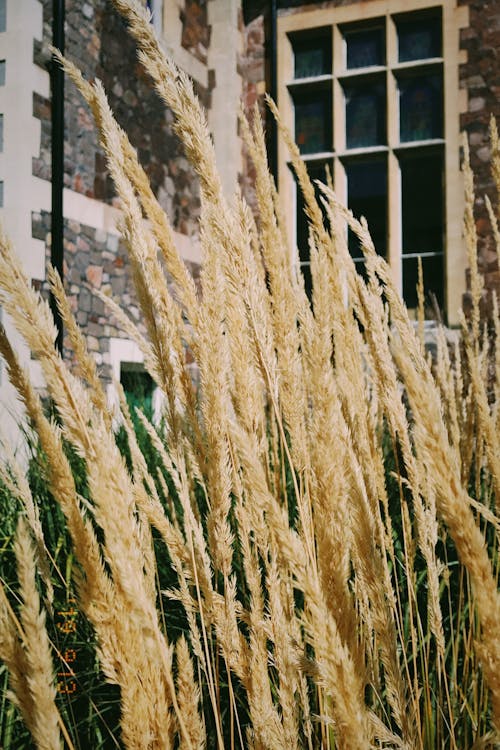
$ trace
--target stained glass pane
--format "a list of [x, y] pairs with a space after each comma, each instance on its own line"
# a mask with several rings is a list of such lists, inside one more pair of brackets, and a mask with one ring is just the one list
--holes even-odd
[[359, 87], [349, 87], [345, 89], [346, 113], [346, 138], [347, 148], [357, 148], [384, 144], [386, 140], [386, 107], [385, 86], [381, 84]]
[[331, 150], [332, 142], [332, 116], [331, 93], [324, 91], [295, 95], [295, 139], [302, 154], [311, 154]]
[[[433, 317], [433, 297], [441, 311], [444, 307], [444, 256], [440, 254], [435, 256], [427, 256], [422, 257], [422, 264], [425, 298], [428, 310], [427, 317]], [[402, 269], [403, 277], [403, 297], [409, 309], [417, 308], [418, 302], [416, 289], [418, 281], [418, 258], [407, 258], [403, 257], [403, 265]]]
[[385, 49], [383, 28], [366, 30], [354, 31], [346, 32], [345, 36], [347, 49], [347, 68], [352, 69], [383, 65], [385, 64]]
[[0, 86], [4, 86], [5, 85], [6, 77], [6, 61], [4, 60], [0, 60]]
[[443, 112], [442, 89], [442, 76], [435, 74], [400, 80], [400, 142], [417, 141], [443, 137]]
[[400, 157], [402, 197], [402, 228], [403, 254], [423, 253], [432, 252], [443, 252], [444, 214], [444, 169], [442, 153], [424, 154], [420, 152], [418, 156]]
[[[348, 190], [348, 205], [357, 218], [365, 216], [377, 252], [382, 255], [386, 255], [387, 241], [387, 160], [378, 158], [351, 162], [346, 165], [346, 170]], [[363, 257], [358, 238], [353, 233], [349, 231], [349, 250], [355, 260]]]
[[294, 75], [295, 79], [331, 74], [331, 37], [327, 37], [319, 35], [312, 38], [298, 39], [293, 43], [294, 59]]
[[399, 62], [403, 62], [439, 57], [442, 55], [441, 24], [440, 19], [427, 19], [418, 21], [406, 21], [398, 23]]

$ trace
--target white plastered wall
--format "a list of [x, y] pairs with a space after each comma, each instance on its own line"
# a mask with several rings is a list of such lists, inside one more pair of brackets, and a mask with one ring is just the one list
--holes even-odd
[[[32, 176], [32, 157], [39, 155], [41, 122], [33, 116], [33, 91], [47, 97], [49, 93], [49, 75], [33, 63], [33, 41], [42, 37], [42, 6], [38, 0], [7, 0], [6, 19], [6, 31], [0, 34], [0, 59], [6, 60], [6, 75], [5, 86], [0, 87], [0, 111], [4, 116], [4, 147], [0, 157], [0, 178], [4, 183], [4, 204], [0, 211], [0, 222], [20, 258], [27, 275], [32, 278], [43, 278], [45, 247], [43, 242], [33, 239], [31, 235], [31, 210], [50, 209], [50, 184]], [[2, 362], [0, 388], [0, 424], [2, 431], [16, 446], [21, 411], [13, 387], [9, 384]], [[35, 383], [40, 383], [40, 374], [26, 347], [12, 328], [7, 316], [3, 316], [6, 329], [22, 363], [29, 368]]]
[[242, 91], [241, 78], [237, 71], [238, 55], [241, 45], [241, 37], [238, 27], [238, 15], [239, 3], [235, 0], [211, 0], [208, 4], [208, 20], [211, 27], [211, 35], [207, 66], [215, 71], [215, 87], [212, 93], [212, 100], [209, 116], [209, 124], [214, 140], [217, 163], [225, 195], [229, 199], [233, 197], [237, 184], [238, 174], [242, 169], [242, 155], [241, 142], [237, 136], [238, 128], [238, 115]]

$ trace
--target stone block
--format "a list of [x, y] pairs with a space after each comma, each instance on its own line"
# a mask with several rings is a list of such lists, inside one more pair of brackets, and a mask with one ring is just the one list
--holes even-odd
[[93, 287], [100, 288], [102, 281], [102, 277], [103, 271], [102, 266], [94, 265], [88, 265], [86, 272], [86, 277], [88, 281]]

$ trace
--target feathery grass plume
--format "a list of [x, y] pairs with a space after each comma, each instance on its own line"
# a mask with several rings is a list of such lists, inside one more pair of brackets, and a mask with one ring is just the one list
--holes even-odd
[[96, 607], [100, 601], [104, 610], [113, 607], [110, 584], [103, 565], [94, 531], [88, 519], [83, 518], [70, 465], [63, 449], [60, 430], [45, 417], [39, 397], [25, 372], [20, 365], [2, 326], [0, 326], [0, 352], [6, 364], [9, 379], [16, 389], [26, 409], [26, 413], [35, 428], [48, 463], [48, 478], [51, 491], [59, 504], [64, 515], [75, 553], [82, 570], [86, 573], [80, 580], [79, 592], [83, 602], [92, 602]]
[[85, 340], [81, 330], [78, 326], [72, 313], [60, 276], [54, 268], [50, 267], [47, 275], [51, 291], [54, 297], [75, 356], [75, 363], [83, 379], [88, 383], [90, 397], [95, 408], [103, 415], [108, 427], [110, 426], [110, 416], [108, 410], [106, 396], [101, 382], [98, 376], [95, 359], [89, 354]]
[[187, 380], [180, 378], [180, 369], [184, 360], [184, 353], [182, 347], [182, 332], [184, 327], [179, 310], [171, 298], [163, 271], [158, 260], [152, 239], [142, 220], [140, 208], [131, 186], [122, 168], [120, 130], [112, 115], [100, 82], [95, 82], [94, 87], [96, 105], [99, 109], [100, 119], [100, 132], [107, 157], [108, 165], [122, 203], [124, 218], [123, 234], [127, 244], [139, 300], [155, 357], [157, 374], [161, 387], [170, 403], [172, 430], [177, 434], [181, 428], [176, 424], [180, 420], [172, 393], [180, 394]]
[[176, 66], [172, 60], [166, 58], [161, 50], [153, 27], [150, 23], [148, 11], [136, 0], [113, 0], [114, 5], [128, 23], [130, 33], [138, 45], [138, 57], [145, 69], [152, 77], [159, 95], [176, 116], [174, 127], [185, 146], [187, 156], [199, 175], [202, 193], [207, 201], [215, 203], [223, 203], [221, 182], [216, 165], [214, 148], [209, 133], [206, 115], [194, 93], [193, 86], [188, 76]]
[[[128, 140], [112, 115], [100, 81], [90, 84], [84, 80], [78, 69], [63, 57], [56, 53], [58, 59], [79, 89], [92, 109], [107, 158], [108, 165], [122, 203], [124, 214], [124, 236], [129, 252], [134, 280], [151, 343], [145, 363], [167, 397], [172, 415], [170, 422], [175, 438], [179, 435], [182, 421], [172, 394], [182, 394], [181, 402], [184, 407], [189, 404], [189, 410], [192, 418], [193, 404], [192, 383], [183, 366], [185, 357], [182, 340], [191, 338], [182, 321], [181, 313], [171, 298], [163, 271], [155, 251], [153, 239], [143, 222], [137, 189], [146, 179]], [[173, 242], [168, 224], [165, 220], [159, 231], [158, 226], [158, 207], [148, 207], [155, 212], [156, 220], [153, 224], [162, 240], [163, 251], [169, 253], [169, 263], [180, 288], [184, 290], [191, 313], [191, 318], [196, 320], [194, 282], [186, 282], [187, 272], [180, 259], [172, 250]]]
[[413, 431], [415, 448], [421, 455], [423, 464], [435, 486], [437, 507], [447, 525], [460, 557], [472, 579], [480, 619], [482, 625], [481, 644], [476, 646], [483, 655], [482, 666], [491, 692], [494, 721], [497, 726], [500, 720], [500, 595], [480, 530], [477, 526], [470, 510], [466, 490], [461, 486], [458, 460], [449, 444], [442, 418], [439, 396], [427, 363], [423, 357], [402, 303], [392, 286], [390, 277], [381, 260], [377, 272], [382, 276], [400, 343], [393, 352], [405, 383], [412, 410], [416, 416]]
[[306, 415], [305, 396], [303, 388], [304, 377], [299, 349], [299, 335], [296, 327], [290, 325], [291, 321], [298, 320], [300, 291], [293, 283], [292, 267], [287, 249], [282, 244], [282, 233], [279, 229], [274, 210], [272, 177], [269, 172], [267, 160], [264, 134], [261, 121], [254, 112], [252, 132], [244, 117], [240, 119], [244, 141], [248, 149], [256, 171], [256, 189], [261, 227], [260, 233], [263, 260], [269, 280], [273, 327], [281, 376], [280, 381], [280, 403], [286, 427], [289, 432], [291, 453], [298, 473], [307, 469], [306, 427], [305, 423]]
[[203, 750], [206, 746], [206, 730], [199, 712], [200, 696], [200, 692], [195, 680], [192, 660], [189, 653], [189, 649], [185, 637], [181, 636], [176, 645], [177, 678], [176, 684], [179, 706], [182, 713], [186, 718], [186, 726], [189, 733], [191, 744], [193, 750]]
[[19, 618], [15, 615], [5, 593], [3, 584], [0, 580], [0, 657], [5, 663], [9, 671], [11, 691], [6, 695], [19, 709], [36, 745], [44, 750], [60, 750], [62, 743], [61, 732], [68, 747], [74, 750], [72, 742], [56, 707], [56, 692], [51, 649], [45, 625], [45, 613], [40, 607], [40, 599], [36, 583], [36, 554], [26, 520], [20, 516], [14, 546], [18, 573], [20, 607]]
[[[172, 229], [165, 213], [161, 208], [153, 193], [147, 177], [127, 136], [121, 128], [117, 127], [120, 137], [121, 144], [122, 168], [134, 191], [149, 218], [165, 262], [166, 268], [172, 277], [176, 285], [178, 293], [184, 305], [190, 321], [195, 323], [197, 312], [197, 296], [194, 282], [180, 256], [175, 244]], [[95, 87], [85, 80], [78, 68], [60, 53], [57, 49], [51, 48], [54, 55], [67, 74], [75, 84], [91, 109], [98, 129], [102, 130], [102, 120], [98, 98]]]
[[39, 508], [35, 502], [29, 483], [7, 440], [0, 439], [0, 444], [3, 454], [2, 462], [0, 462], [0, 480], [13, 498], [18, 498], [24, 508], [31, 533], [35, 542], [37, 563], [43, 583], [46, 589], [45, 600], [48, 609], [52, 614], [52, 607], [54, 599], [54, 587], [51, 579], [50, 564], [50, 554], [45, 542], [40, 516]]
[[40, 599], [36, 585], [35, 568], [35, 552], [25, 520], [21, 516], [18, 525], [14, 549], [16, 556], [21, 603], [20, 612], [20, 624], [23, 632], [22, 647], [25, 653], [25, 667], [27, 671], [22, 676], [25, 690], [30, 694], [30, 713], [23, 717], [38, 747], [44, 750], [58, 750], [62, 745], [59, 726], [60, 718], [55, 702], [56, 692], [51, 649], [45, 625], [45, 614], [40, 608]]
[[224, 279], [219, 266], [216, 247], [209, 229], [201, 224], [201, 242], [204, 254], [200, 279], [203, 292], [203, 304], [200, 312], [201, 322], [199, 333], [200, 353], [199, 362], [201, 387], [203, 392], [201, 407], [206, 438], [206, 465], [207, 489], [210, 500], [210, 507], [207, 520], [209, 545], [215, 568], [227, 576], [231, 573], [232, 551], [232, 536], [227, 518], [231, 503], [231, 481], [227, 437], [227, 423], [229, 416], [229, 352], [224, 321], [226, 308]]
[[[124, 211], [122, 224], [147, 336], [109, 302], [143, 352], [147, 369], [165, 393], [164, 428], [158, 428], [137, 411], [141, 431], [136, 435], [123, 394], [121, 398], [128, 464], [119, 453], [100, 384], [57, 279], [53, 278], [83, 377], [70, 373], [53, 348], [55, 332], [47, 306], [37, 300], [3, 240], [0, 258], [0, 299], [39, 360], [61, 421], [58, 427], [45, 417], [38, 397], [0, 329], [0, 352], [47, 455], [50, 490], [62, 507], [78, 563], [78, 608], [95, 632], [97, 657], [105, 679], [119, 686], [123, 747], [314, 748], [391, 746], [401, 748], [467, 747], [486, 741], [500, 711], [500, 606], [497, 588], [499, 519], [493, 504], [499, 450], [496, 438], [500, 324], [496, 320], [496, 349], [478, 322], [479, 281], [474, 288], [476, 316], [451, 350], [440, 328], [436, 363], [432, 365], [422, 345], [423, 295], [420, 272], [420, 339], [393, 284], [388, 267], [376, 252], [366, 224], [341, 205], [330, 186], [312, 185], [296, 145], [280, 123], [305, 200], [313, 282], [311, 305], [300, 273], [295, 273], [274, 184], [269, 175], [261, 123], [242, 121], [241, 128], [257, 174], [258, 221], [238, 193], [230, 205], [223, 195], [207, 125], [188, 78], [163, 57], [144, 8], [132, 0], [115, 0], [139, 46], [139, 56], [177, 120], [176, 129], [201, 180], [202, 294], [198, 294], [174, 246], [171, 226], [159, 207], [128, 139], [114, 120], [100, 83], [87, 84], [73, 65], [60, 58], [93, 111]], [[0, 588], [0, 650], [27, 711], [34, 707], [21, 675], [29, 672], [21, 616], [17, 619]], [[84, 460], [89, 499], [81, 503], [64, 449], [69, 442]], [[365, 254], [368, 282], [358, 276], [346, 240], [346, 225], [355, 233]], [[185, 362], [184, 345], [193, 352], [202, 385], [195, 391]], [[8, 486], [30, 500], [28, 487], [13, 477]], [[469, 258], [476, 251], [469, 209]], [[488, 367], [496, 367], [495, 387], [488, 387]], [[164, 270], [174, 279], [175, 292], [167, 283]], [[142, 427], [149, 447], [141, 451]], [[173, 625], [174, 609], [183, 611]]]
[[[110, 569], [115, 594], [113, 604], [118, 613], [122, 606], [129, 614], [129, 621], [121, 623], [102, 606], [102, 597], [88, 605], [87, 613], [96, 628], [110, 677], [117, 677], [122, 691], [122, 732], [131, 743], [142, 734], [148, 721], [152, 736], [169, 737], [171, 733], [168, 705], [173, 704], [182, 733], [185, 728], [176, 703], [168, 645], [158, 627], [158, 618], [155, 605], [147, 595], [139, 539], [139, 528], [133, 516], [133, 491], [124, 463], [119, 454], [112, 434], [108, 431], [102, 418], [95, 414], [83, 387], [66, 369], [53, 346], [54, 325], [46, 304], [36, 298], [22, 274], [15, 268], [9, 246], [3, 242], [0, 263], [3, 273], [1, 285], [4, 304], [32, 348], [38, 353], [49, 388], [60, 412], [68, 438], [83, 453], [88, 471], [88, 484], [92, 495], [94, 520], [103, 529], [105, 537], [102, 553]], [[143, 639], [144, 650], [127, 653], [130, 639]], [[166, 701], [166, 709], [156, 713], [150, 709], [152, 702], [161, 705]], [[160, 657], [164, 669], [160, 674], [154, 667]], [[37, 336], [29, 321], [38, 329]], [[120, 499], [111, 505], [111, 498]], [[112, 638], [110, 628], [115, 632]]]

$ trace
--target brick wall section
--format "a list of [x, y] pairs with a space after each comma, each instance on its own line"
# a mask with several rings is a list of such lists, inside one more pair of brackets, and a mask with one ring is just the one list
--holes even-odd
[[181, 45], [203, 63], [207, 64], [207, 55], [210, 42], [211, 29], [208, 23], [207, 4], [208, 0], [185, 0], [184, 7], [181, 11], [180, 15], [182, 23], [182, 34]]
[[[137, 63], [135, 45], [128, 34], [124, 23], [107, 0], [95, 0], [87, 3], [80, 0], [66, 0], [66, 54], [82, 71], [87, 79], [101, 78], [116, 118], [128, 134], [150, 179], [153, 189], [176, 230], [185, 234], [196, 234], [200, 205], [198, 183], [194, 171], [185, 157], [179, 140], [173, 131], [173, 115], [158, 98], [149, 77]], [[125, 247], [119, 244], [116, 236], [75, 221], [64, 221], [65, 286], [78, 322], [87, 336], [89, 348], [95, 356], [104, 380], [110, 380], [109, 338], [124, 335], [102, 302], [89, 291], [94, 286], [111, 293], [134, 318], [139, 314]], [[106, 203], [119, 205], [98, 139], [95, 127], [87, 106], [73, 84], [67, 80], [65, 91], [65, 187]], [[33, 174], [49, 181], [51, 176], [51, 102], [34, 93], [33, 114], [41, 120], [41, 139], [39, 156], [33, 159]], [[51, 0], [43, 0], [44, 30], [42, 43], [34, 42], [34, 61], [44, 68], [50, 58], [48, 47], [52, 34]], [[46, 258], [50, 259], [50, 212], [32, 214], [32, 235], [46, 242]], [[209, 92], [202, 91], [204, 104], [209, 103]], [[47, 295], [47, 285], [40, 279], [38, 284]], [[71, 361], [71, 353], [65, 341], [65, 355]], [[192, 266], [193, 275], [197, 275], [197, 268]]]
[[500, 125], [500, 5], [497, 0], [462, 0], [461, 4], [469, 5], [470, 27], [461, 31], [460, 47], [467, 51], [467, 63], [460, 67], [460, 86], [468, 91], [468, 111], [461, 116], [461, 129], [467, 132], [470, 146], [471, 164], [475, 175], [476, 201], [475, 207], [476, 225], [479, 237], [479, 267], [484, 277], [487, 293], [484, 299], [484, 313], [490, 316], [492, 311], [492, 299], [491, 292], [495, 290], [500, 299], [500, 275], [497, 254], [483, 196], [487, 193], [495, 206], [500, 197], [496, 193], [492, 179], [489, 162], [491, 154], [489, 145], [488, 128], [491, 113], [495, 116]]
[[[177, 231], [188, 234], [196, 232], [199, 213], [199, 196], [197, 179], [186, 159], [179, 141], [172, 128], [173, 117], [156, 95], [149, 77], [137, 62], [134, 42], [127, 33], [124, 22], [106, 0], [97, 0], [87, 3], [80, 0], [66, 0], [66, 55], [78, 65], [87, 78], [99, 77], [103, 82], [112, 108], [118, 121], [128, 134], [150, 179], [153, 188]], [[112, 182], [109, 178], [93, 121], [86, 105], [72, 83], [67, 81], [65, 95], [66, 114], [65, 131], [65, 186], [87, 196], [111, 203], [117, 203]], [[33, 174], [50, 180], [50, 101], [34, 98], [34, 115], [42, 120], [42, 137], [39, 157], [33, 160]], [[42, 45], [35, 43], [34, 61], [43, 66], [49, 61], [48, 45], [51, 40], [51, 0], [43, 0], [44, 26], [44, 39]]]
[[[65, 221], [64, 232], [64, 247], [65, 259], [64, 270], [66, 290], [77, 321], [86, 335], [89, 349], [96, 359], [101, 376], [108, 382], [111, 378], [111, 370], [109, 356], [109, 337], [119, 337], [122, 333], [102, 301], [90, 292], [92, 286], [109, 293], [113, 296], [121, 298], [122, 304], [132, 318], [138, 319], [138, 311], [135, 297], [132, 292], [132, 286], [125, 248], [120, 245], [116, 236], [79, 223], [75, 221]], [[32, 231], [35, 238], [46, 241], [48, 260], [50, 255], [50, 212], [32, 213]], [[67, 360], [71, 361], [71, 352], [65, 338], [64, 345], [64, 354]]]
[[[120, 301], [122, 307], [145, 335], [146, 332], [138, 308], [125, 247], [116, 235], [71, 220], [64, 223], [64, 245], [65, 261], [64, 270], [66, 290], [77, 321], [86, 335], [88, 348], [96, 360], [101, 378], [106, 382], [110, 382], [112, 374], [109, 352], [109, 339], [123, 336], [120, 325], [103, 302], [91, 290], [97, 289]], [[33, 212], [32, 217], [32, 237], [45, 241], [47, 260], [50, 261], [50, 231], [51, 217], [49, 212]], [[68, 362], [72, 362], [72, 351], [66, 338], [64, 342], [64, 356]], [[197, 264], [187, 263], [193, 276], [197, 279], [199, 270]], [[44, 293], [48, 295], [46, 284], [37, 283]]]

